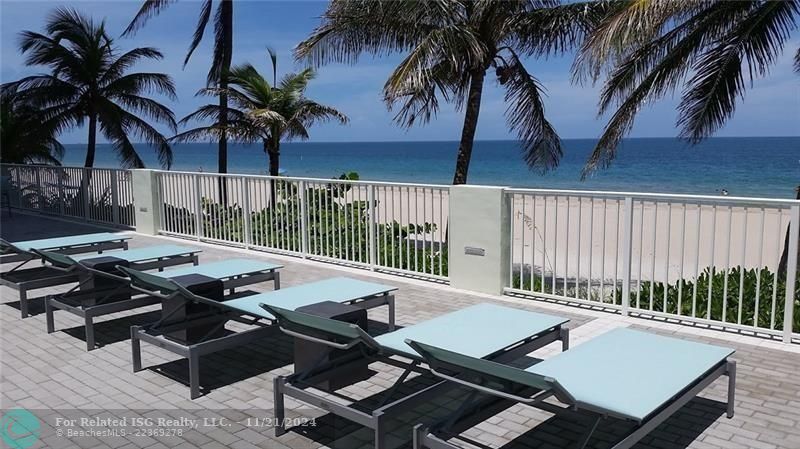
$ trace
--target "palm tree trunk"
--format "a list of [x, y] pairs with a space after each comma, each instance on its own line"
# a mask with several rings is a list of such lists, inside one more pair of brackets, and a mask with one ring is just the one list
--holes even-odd
[[94, 162], [95, 158], [96, 144], [97, 118], [95, 114], [89, 114], [88, 139], [87, 150], [84, 167], [93, 167]]
[[272, 176], [279, 176], [280, 142], [275, 142], [269, 153], [269, 174]]
[[[263, 144], [264, 152], [268, 155], [269, 161], [269, 170], [268, 174], [271, 176], [277, 176], [278, 172], [277, 168], [273, 169], [273, 168], [278, 166], [278, 149], [277, 151], [273, 148], [274, 144], [267, 139], [263, 139]], [[270, 206], [274, 208], [276, 205], [277, 196], [276, 194], [277, 184], [276, 180], [272, 179], [270, 181]]]
[[472, 71], [470, 86], [467, 100], [465, 116], [457, 158], [453, 183], [455, 185], [467, 183], [468, 172], [477, 124], [480, 110], [485, 70]]
[[[790, 231], [791, 223], [790, 226], [787, 230], [785, 236], [785, 240], [781, 257], [779, 262], [778, 269], [778, 275], [784, 278], [787, 274], [788, 261], [789, 257], [789, 247]], [[797, 186], [795, 190], [796, 192], [796, 199], [800, 200], [800, 186]], [[800, 257], [800, 253], [794, 256], [796, 257]], [[800, 252], [800, 248], [798, 251]]]
[[[222, 93], [219, 97], [220, 114], [219, 123], [221, 131], [218, 149], [218, 173], [227, 173], [227, 167], [228, 145], [226, 131], [225, 132], [228, 122], [227, 112], [228, 106], [228, 96], [224, 93], [228, 86], [227, 77], [230, 67], [232, 58], [233, 38], [233, 5], [232, 0], [222, 0], [220, 7], [222, 27], [222, 38], [223, 62], [220, 75], [219, 84]], [[220, 177], [219, 182], [220, 199], [223, 205], [227, 205], [227, 191], [224, 177]]]

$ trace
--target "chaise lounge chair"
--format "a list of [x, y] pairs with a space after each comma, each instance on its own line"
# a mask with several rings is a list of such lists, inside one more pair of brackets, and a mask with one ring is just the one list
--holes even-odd
[[27, 291], [73, 282], [76, 280], [73, 273], [68, 273], [45, 266], [22, 268], [30, 262], [42, 258], [35, 251], [49, 251], [64, 254], [101, 253], [106, 250], [119, 248], [127, 249], [129, 236], [123, 234], [107, 233], [97, 233], [48, 239], [14, 242], [10, 242], [0, 239], [0, 248], [3, 252], [2, 263], [22, 262], [9, 270], [0, 274], [0, 284], [19, 291], [21, 317], [25, 318], [29, 315], [28, 310]]
[[[516, 359], [557, 340], [562, 341], [562, 350], [568, 349], [567, 319], [492, 304], [479, 304], [392, 332], [373, 337], [356, 325], [264, 304], [263, 308], [277, 317], [281, 330], [292, 336], [338, 349], [360, 348], [360, 352], [349, 358], [341, 358], [315, 368], [289, 376], [277, 376], [274, 381], [276, 436], [286, 432], [284, 425], [284, 397], [289, 396], [310, 405], [315, 406], [373, 430], [375, 447], [381, 449], [387, 448], [387, 420], [441, 393], [450, 386], [442, 381], [399, 399], [391, 400], [411, 373], [426, 374], [427, 370], [422, 367], [423, 358], [406, 343], [407, 339], [435, 344], [472, 357], [500, 362]], [[383, 399], [376, 409], [368, 411], [354, 403], [346, 404], [338, 393], [335, 398], [315, 391], [321, 382], [339, 373], [353, 370], [353, 366], [377, 361], [399, 367], [405, 370], [384, 394]]]
[[[164, 318], [158, 322], [145, 326], [132, 326], [131, 331], [134, 372], [142, 370], [140, 342], [144, 341], [189, 359], [189, 375], [190, 397], [194, 399], [200, 396], [199, 367], [200, 356], [239, 346], [270, 337], [269, 333], [274, 331], [274, 316], [258, 306], [263, 303], [294, 309], [326, 301], [351, 305], [364, 309], [369, 309], [385, 305], [389, 307], [389, 327], [394, 328], [394, 287], [347, 278], [334, 278], [269, 292], [223, 301], [216, 301], [191, 292], [177, 282], [150, 274], [122, 268], [131, 278], [134, 288], [164, 299], [180, 299], [175, 309], [180, 309], [185, 303], [194, 303], [207, 306], [206, 313], [188, 317], [182, 320], [171, 320], [172, 312], [164, 309]], [[177, 332], [190, 330], [199, 327], [207, 331], [198, 338], [189, 342], [177, 341], [169, 336]], [[228, 320], [251, 325], [252, 329], [234, 333], [222, 333]]]
[[[728, 375], [727, 418], [733, 418], [736, 364], [728, 358], [735, 352], [730, 349], [672, 338], [624, 328], [620, 328], [601, 335], [564, 353], [559, 354], [524, 370], [479, 359], [461, 351], [449, 350], [411, 339], [407, 342], [428, 363], [434, 374], [445, 380], [482, 393], [481, 398], [470, 404], [465, 402], [458, 414], [432, 426], [420, 424], [414, 428], [414, 449], [456, 449], [460, 447], [449, 441], [468, 428], [517, 403], [526, 404], [553, 413], [579, 412], [590, 418], [578, 447], [585, 448], [602, 419], [612, 417], [633, 423], [633, 428], [611, 447], [615, 449], [630, 448], [721, 376]], [[553, 398], [567, 407], [544, 402], [547, 398]]]
[[49, 263], [48, 268], [56, 272], [62, 272], [61, 283], [78, 282], [78, 284], [63, 294], [51, 295], [45, 298], [45, 308], [48, 334], [55, 332], [54, 317], [54, 310], [64, 310], [83, 318], [85, 323], [87, 350], [95, 349], [94, 329], [93, 322], [95, 317], [146, 306], [158, 302], [158, 299], [139, 294], [134, 296], [128, 281], [115, 267], [120, 264], [139, 270], [160, 270], [175, 265], [191, 263], [197, 266], [199, 249], [191, 247], [175, 245], [159, 245], [149, 247], [107, 252], [102, 255], [85, 255], [73, 256], [57, 253], [33, 250], [45, 262]]

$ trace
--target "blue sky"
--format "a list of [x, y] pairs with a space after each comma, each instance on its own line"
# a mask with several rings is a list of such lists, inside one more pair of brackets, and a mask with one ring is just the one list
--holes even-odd
[[[348, 126], [324, 125], [312, 129], [311, 138], [315, 141], [458, 140], [463, 116], [446, 104], [432, 123], [407, 130], [397, 127], [381, 98], [382, 84], [401, 57], [393, 56], [379, 59], [364, 57], [356, 66], [334, 65], [322, 67], [307, 94], [312, 98], [340, 109], [352, 118]], [[204, 85], [211, 55], [212, 27], [185, 69], [182, 64], [199, 12], [200, 2], [182, 0], [151, 21], [133, 38], [118, 39], [117, 44], [123, 51], [138, 46], [155, 46], [166, 55], [163, 61], [140, 64], [136, 70], [165, 72], [173, 76], [178, 90], [178, 101], [170, 104], [179, 119], [207, 100], [195, 98], [194, 93]], [[315, 27], [325, 6], [324, 2], [238, 1], [235, 8], [234, 63], [249, 61], [268, 74], [269, 66], [265, 49], [269, 45], [279, 52], [279, 74], [299, 67], [291, 57], [291, 49]], [[759, 80], [739, 105], [735, 116], [718, 135], [723, 136], [797, 136], [800, 119], [800, 82], [791, 69], [791, 56], [800, 41], [796, 35], [768, 78]], [[0, 5], [0, 81], [7, 82], [41, 70], [24, 66], [17, 48], [17, 34], [24, 29], [41, 31], [48, 12], [59, 5], [71, 6], [98, 19], [106, 18], [108, 30], [114, 35], [121, 33], [140, 6], [141, 1], [70, 2], [28, 1], [22, 2], [1, 0]], [[546, 60], [528, 60], [525, 65], [547, 88], [546, 112], [549, 118], [563, 138], [593, 138], [600, 134], [606, 119], [596, 117], [598, 87], [571, 85], [569, 73], [570, 56]], [[505, 125], [503, 91], [492, 81], [487, 81], [477, 134], [477, 139], [503, 139], [512, 138]], [[632, 137], [676, 136], [675, 124], [677, 98], [668, 98], [640, 112]], [[76, 129], [61, 136], [64, 143], [85, 143], [85, 130]]]

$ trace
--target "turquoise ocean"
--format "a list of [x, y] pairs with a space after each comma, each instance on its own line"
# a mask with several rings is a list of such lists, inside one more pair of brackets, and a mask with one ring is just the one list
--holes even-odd
[[[564, 156], [558, 168], [545, 174], [529, 170], [524, 164], [517, 141], [476, 141], [469, 173], [469, 183], [520, 187], [704, 194], [718, 194], [724, 189], [732, 196], [793, 197], [793, 190], [800, 182], [800, 137], [754, 137], [750, 138], [711, 138], [694, 147], [674, 138], [627, 138], [620, 147], [617, 158], [609, 168], [600, 170], [584, 182], [580, 180], [581, 169], [595, 142], [591, 139], [567, 139], [563, 140]], [[281, 166], [287, 176], [332, 178], [344, 172], [357, 172], [361, 179], [372, 180], [450, 184], [452, 177], [458, 143], [453, 141], [409, 142], [387, 142], [287, 143], [282, 146]], [[175, 145], [173, 170], [216, 172], [216, 143]], [[229, 173], [264, 174], [267, 168], [267, 158], [259, 145], [231, 144], [229, 148]], [[82, 165], [85, 152], [84, 144], [67, 145], [63, 165]], [[99, 145], [95, 166], [100, 167], [119, 167], [110, 145]], [[136, 145], [148, 168], [159, 168], [152, 151], [145, 145]]]

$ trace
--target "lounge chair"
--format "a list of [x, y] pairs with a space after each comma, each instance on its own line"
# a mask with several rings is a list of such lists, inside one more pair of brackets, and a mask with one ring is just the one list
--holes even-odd
[[0, 275], [0, 284], [19, 291], [21, 315], [23, 319], [29, 315], [28, 310], [27, 291], [65, 284], [76, 280], [74, 273], [66, 273], [61, 270], [54, 270], [51, 266], [25, 267], [29, 262], [42, 258], [35, 251], [49, 251], [64, 254], [102, 253], [107, 250], [120, 248], [127, 249], [130, 237], [124, 234], [106, 233], [98, 233], [55, 238], [15, 242], [10, 242], [0, 239], [0, 248], [3, 252], [2, 263], [22, 262]]
[[[200, 356], [243, 345], [270, 337], [269, 333], [274, 331], [274, 316], [258, 306], [263, 303], [294, 309], [325, 301], [347, 304], [366, 309], [387, 305], [389, 309], [389, 327], [394, 327], [394, 287], [347, 278], [334, 278], [240, 298], [217, 301], [195, 294], [174, 281], [150, 274], [124, 269], [131, 277], [133, 287], [161, 298], [181, 298], [184, 303], [195, 303], [208, 306], [208, 313], [178, 321], [171, 320], [171, 311], [164, 310], [164, 318], [158, 322], [144, 326], [132, 326], [131, 331], [134, 373], [142, 369], [140, 341], [147, 342], [189, 359], [189, 375], [190, 397], [194, 399], [200, 396], [199, 363]], [[214, 324], [201, 338], [188, 342], [177, 341], [169, 335], [175, 332], [204, 326], [208, 323]], [[223, 334], [219, 332], [229, 320], [255, 326], [245, 331]]]
[[[581, 412], [582, 416], [590, 418], [578, 447], [586, 447], [602, 419], [610, 417], [634, 423], [632, 430], [613, 445], [612, 449], [630, 448], [721, 376], [728, 375], [727, 418], [733, 417], [736, 363], [729, 359], [734, 350], [623, 328], [619, 328], [523, 370], [478, 359], [471, 355], [412, 340], [406, 342], [424, 358], [435, 374], [445, 380], [484, 394], [481, 399], [463, 406], [459, 411], [460, 415], [429, 427], [421, 423], [414, 428], [414, 449], [458, 449], [457, 445], [449, 441], [467, 428], [516, 403], [526, 404], [553, 413]], [[553, 397], [565, 407], [542, 401]], [[494, 409], [489, 405], [492, 401], [506, 404]], [[488, 414], [478, 418], [474, 413], [489, 410]]]
[[[362, 350], [353, 357], [337, 359], [330, 363], [294, 375], [276, 377], [274, 381], [276, 436], [286, 432], [284, 425], [284, 397], [289, 396], [374, 430], [375, 448], [382, 449], [386, 447], [387, 420], [443, 392], [447, 382], [442, 381], [399, 399], [392, 399], [411, 373], [425, 374], [424, 359], [404, 341], [408, 339], [435, 344], [476, 358], [501, 362], [518, 358], [557, 340], [561, 341], [563, 350], [568, 349], [567, 319], [490, 304], [479, 304], [392, 332], [373, 337], [356, 325], [264, 304], [265, 309], [277, 317], [281, 330], [292, 336], [338, 349], [358, 348]], [[317, 384], [340, 373], [351, 371], [354, 366], [378, 361], [402, 368], [403, 372], [386, 392], [377, 408], [367, 412], [355, 403], [346, 404], [338, 393], [334, 399], [323, 392], [317, 393]]]
[[[175, 245], [159, 245], [140, 248], [107, 252], [102, 255], [68, 255], [44, 251], [32, 250], [45, 262], [50, 263], [47, 267], [54, 271], [61, 272], [63, 283], [78, 282], [78, 284], [66, 292], [58, 295], [51, 295], [45, 298], [45, 309], [48, 334], [55, 332], [54, 317], [54, 310], [64, 310], [83, 318], [85, 323], [87, 350], [95, 349], [94, 329], [93, 322], [95, 317], [146, 306], [158, 302], [158, 299], [139, 294], [134, 295], [126, 278], [114, 267], [121, 263], [138, 270], [163, 270], [168, 267], [190, 263], [197, 266], [199, 249], [191, 247]], [[27, 303], [22, 306], [27, 308]]]

